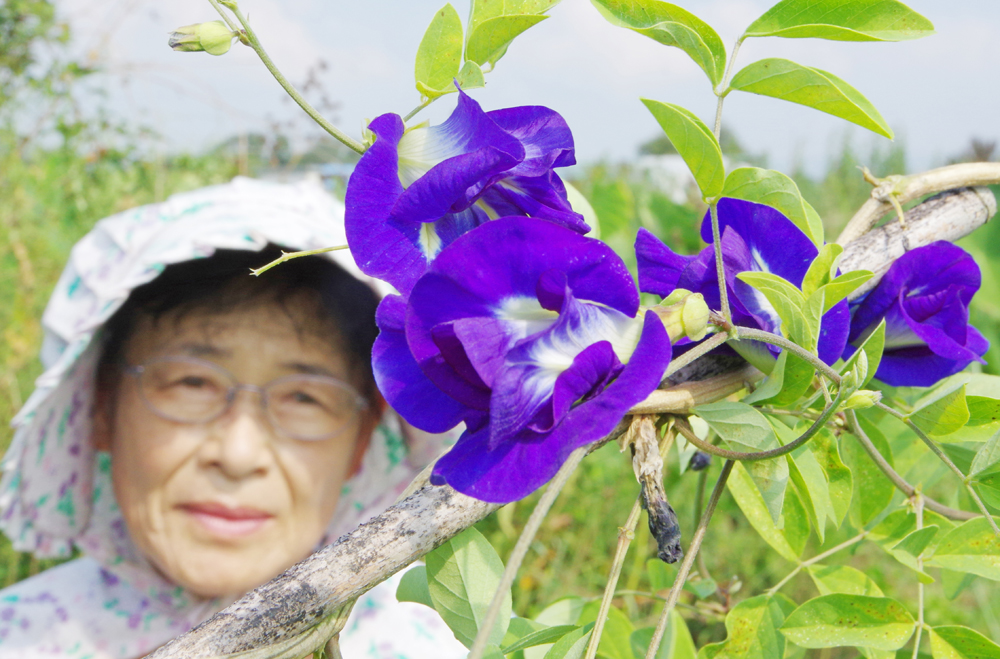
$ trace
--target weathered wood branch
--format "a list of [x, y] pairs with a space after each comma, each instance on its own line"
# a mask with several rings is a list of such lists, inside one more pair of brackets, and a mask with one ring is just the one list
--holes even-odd
[[[341, 607], [500, 507], [457, 493], [449, 487], [424, 485], [381, 515], [364, 524], [246, 596], [195, 629], [149, 655], [150, 659], [202, 659], [224, 657], [268, 646], [282, 645], [324, 622]], [[913, 248], [939, 240], [956, 240], [982, 225], [996, 210], [996, 201], [990, 191], [982, 188], [940, 195], [909, 211], [906, 230], [893, 223], [846, 245], [841, 270], [870, 269], [883, 274], [894, 259]], [[707, 355], [674, 375], [665, 389], [655, 391], [630, 412], [636, 414], [685, 413], [697, 405], [725, 398], [762, 375], [738, 359]], [[620, 436], [628, 425], [623, 421], [611, 435], [594, 444], [595, 448]]]

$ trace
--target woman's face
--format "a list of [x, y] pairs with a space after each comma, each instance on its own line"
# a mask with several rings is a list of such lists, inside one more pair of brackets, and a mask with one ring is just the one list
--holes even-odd
[[[150, 562], [169, 579], [203, 597], [237, 596], [267, 581], [315, 550], [335, 510], [342, 487], [357, 464], [375, 424], [373, 412], [358, 412], [341, 432], [328, 439], [309, 441], [292, 439], [273, 428], [256, 391], [238, 391], [230, 409], [208, 423], [182, 423], [161, 418], [144, 403], [137, 377], [122, 376], [112, 400], [105, 406], [106, 444], [111, 453], [114, 490], [132, 539]], [[168, 314], [156, 320], [141, 317], [124, 351], [129, 365], [140, 365], [164, 357], [194, 357], [223, 367], [241, 384], [262, 386], [278, 378], [298, 374], [324, 374], [348, 381], [348, 362], [329, 339], [301, 329], [310, 326], [303, 304], [264, 302], [232, 312], [191, 311], [179, 317]]]

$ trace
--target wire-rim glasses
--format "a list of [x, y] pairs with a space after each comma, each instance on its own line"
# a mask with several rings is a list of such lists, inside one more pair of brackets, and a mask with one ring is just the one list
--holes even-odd
[[137, 380], [141, 399], [153, 413], [169, 421], [194, 424], [209, 423], [226, 413], [234, 403], [238, 392], [244, 390], [258, 393], [266, 416], [276, 431], [293, 439], [311, 441], [330, 439], [348, 427], [369, 403], [348, 384], [332, 376], [309, 374], [294, 374], [275, 379], [262, 386], [239, 383], [231, 373], [217, 364], [193, 357], [169, 356], [154, 359], [140, 365], [123, 365], [123, 370]]

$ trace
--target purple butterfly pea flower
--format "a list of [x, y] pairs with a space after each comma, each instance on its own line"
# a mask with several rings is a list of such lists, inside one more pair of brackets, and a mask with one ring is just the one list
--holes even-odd
[[626, 412], [658, 386], [670, 361], [671, 343], [663, 322], [651, 311], [640, 317], [638, 292], [623, 261], [606, 245], [549, 221], [507, 216], [488, 223], [456, 239], [438, 255], [407, 297], [391, 296], [382, 301], [378, 316], [381, 331], [372, 355], [376, 379], [388, 402], [414, 426], [429, 431], [441, 431], [463, 420], [468, 428], [453, 448], [437, 462], [431, 480], [487, 502], [506, 503], [524, 497], [550, 479], [572, 451], [610, 433]]
[[361, 271], [390, 283], [405, 296], [439, 251], [466, 232], [498, 216], [524, 215], [551, 220], [583, 234], [590, 230], [581, 215], [571, 209], [563, 183], [551, 169], [575, 164], [573, 137], [563, 118], [549, 108], [528, 106], [486, 112], [460, 89], [457, 106], [448, 120], [437, 126], [420, 125], [406, 130], [400, 116], [386, 113], [373, 120], [368, 127], [378, 138], [359, 161], [349, 181], [345, 199], [347, 239]]
[[[806, 235], [779, 211], [768, 206], [738, 199], [724, 198], [718, 202], [718, 214], [728, 297], [734, 324], [780, 333], [781, 321], [776, 311], [763, 294], [736, 277], [739, 272], [760, 271], [775, 274], [800, 287], [811, 263], [818, 254], [818, 249]], [[702, 239], [710, 245], [695, 256], [678, 255], [646, 229], [639, 230], [635, 246], [637, 257], [640, 290], [665, 297], [678, 288], [702, 294], [710, 308], [721, 308], [713, 247], [710, 215], [706, 214], [701, 230]], [[843, 352], [849, 329], [849, 312], [847, 302], [842, 300], [822, 317], [818, 346], [819, 357], [828, 364], [834, 363]], [[752, 341], [741, 341], [743, 351], [770, 359], [780, 352], [778, 348]]]
[[962, 370], [973, 361], [985, 363], [982, 358], [990, 344], [969, 322], [969, 303], [981, 284], [981, 272], [971, 255], [946, 240], [910, 250], [894, 262], [876, 287], [854, 307], [849, 342], [843, 356], [848, 358], [884, 318], [886, 322], [885, 349], [875, 377], [891, 386], [929, 386]]

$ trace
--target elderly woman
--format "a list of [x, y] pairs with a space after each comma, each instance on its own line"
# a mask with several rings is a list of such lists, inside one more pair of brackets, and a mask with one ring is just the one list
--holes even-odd
[[[14, 421], [16, 436], [5, 457], [0, 525], [17, 549], [43, 557], [80, 555], [76, 559], [10, 587], [0, 594], [0, 657], [134, 658], [147, 654], [391, 504], [414, 475], [445, 446], [448, 437], [424, 435], [404, 425], [383, 402], [375, 386], [370, 364], [378, 283], [362, 276], [346, 250], [292, 260], [254, 280], [247, 272], [279, 256], [279, 248], [312, 249], [344, 244], [343, 207], [313, 183], [287, 186], [237, 179], [232, 183], [172, 197], [164, 203], [128, 211], [102, 221], [76, 245], [44, 315], [43, 374], [34, 393]], [[340, 637], [347, 657], [464, 657], [464, 650], [429, 608], [396, 602], [391, 581], [365, 595]]]

